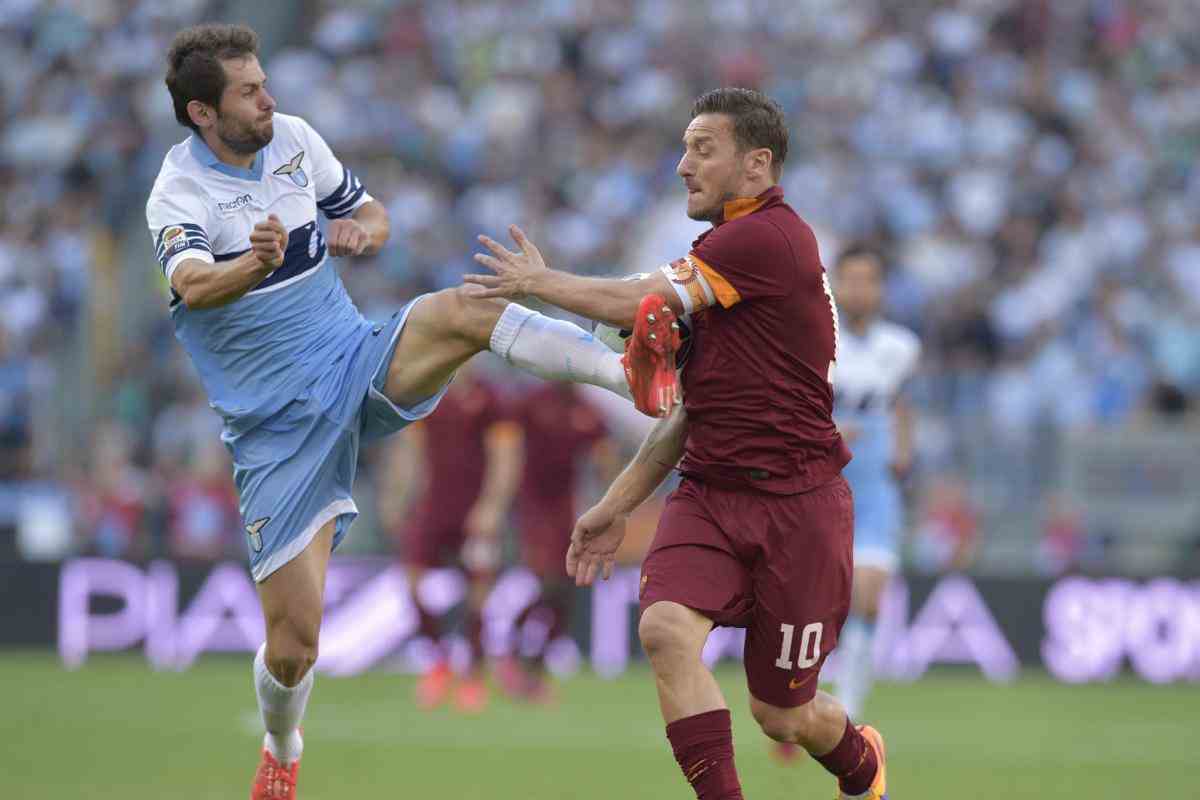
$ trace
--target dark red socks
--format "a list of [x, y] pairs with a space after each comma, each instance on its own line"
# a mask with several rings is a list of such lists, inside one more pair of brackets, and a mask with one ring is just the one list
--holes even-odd
[[699, 800], [743, 800], [734, 762], [730, 712], [726, 709], [719, 709], [678, 720], [666, 726], [666, 732], [676, 759]]
[[824, 756], [814, 757], [828, 771], [839, 779], [839, 786], [842, 792], [850, 796], [862, 794], [868, 790], [875, 776], [878, 766], [875, 752], [856, 728], [847, 720], [846, 727], [842, 738], [834, 750]]

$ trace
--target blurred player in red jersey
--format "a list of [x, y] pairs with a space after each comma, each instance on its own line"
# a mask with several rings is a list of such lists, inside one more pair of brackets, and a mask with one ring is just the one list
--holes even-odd
[[[426, 710], [440, 705], [452, 696], [455, 708], [466, 713], [485, 710], [489, 696], [485, 680], [481, 610], [495, 579], [500, 553], [499, 536], [520, 479], [520, 429], [507, 417], [498, 393], [469, 369], [462, 370], [435, 412], [412, 429], [412, 434], [399, 441], [408, 443], [407, 459], [416, 469], [403, 470], [425, 485], [402, 531], [402, 552], [422, 633], [438, 647], [436, 662], [416, 685], [416, 702]], [[422, 605], [418, 589], [428, 569], [461, 565], [468, 577], [465, 626], [471, 653], [471, 668], [461, 680], [455, 681], [447, 654], [439, 644], [439, 621]]]
[[678, 464], [684, 481], [668, 500], [642, 571], [640, 638], [655, 673], [660, 705], [676, 760], [699, 798], [741, 798], [726, 701], [700, 653], [714, 624], [748, 628], [744, 658], [753, 716], [770, 738], [802, 746], [838, 779], [840, 796], [880, 800], [887, 795], [883, 740], [872, 727], [855, 727], [835, 698], [816, 689], [818, 671], [837, 640], [850, 606], [854, 515], [851, 493], [840, 471], [851, 457], [833, 421], [833, 373], [839, 333], [836, 308], [811, 228], [784, 202], [779, 180], [789, 141], [784, 116], [777, 103], [750, 89], [718, 89], [697, 99], [683, 137], [684, 153], [676, 169], [686, 185], [688, 217], [713, 223], [686, 256], [638, 280], [591, 279], [547, 269], [538, 250], [515, 225], [510, 231], [521, 252], [513, 253], [486, 236], [479, 239], [492, 253], [475, 257], [496, 274], [468, 277], [484, 297], [528, 295], [633, 332], [625, 357], [636, 402], [643, 411], [673, 399], [662, 373], [673, 365], [679, 338], [674, 316], [691, 315], [691, 353], [682, 371], [683, 404], [658, 424], [600, 502], [577, 520], [566, 567], [583, 586], [609, 574], [630, 514]]
[[521, 562], [539, 578], [541, 595], [516, 621], [513, 651], [532, 668], [527, 671], [517, 659], [505, 659], [499, 675], [507, 691], [519, 698], [537, 703], [549, 700], [549, 685], [545, 678], [546, 647], [566, 631], [574, 588], [562, 571], [576, 514], [575, 506], [581, 469], [589, 458], [604, 481], [616, 474], [616, 458], [602, 414], [571, 384], [543, 383], [521, 397], [512, 415], [522, 430], [525, 458], [521, 486], [517, 497], [518, 527], [521, 538]]

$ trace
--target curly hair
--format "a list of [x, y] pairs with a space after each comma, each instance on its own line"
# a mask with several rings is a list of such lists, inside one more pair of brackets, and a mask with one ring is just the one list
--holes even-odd
[[168, 51], [167, 60], [168, 67], [165, 82], [172, 98], [175, 116], [178, 122], [198, 133], [199, 129], [192, 121], [187, 110], [188, 103], [195, 100], [217, 108], [228, 79], [220, 61], [240, 57], [257, 56], [259, 47], [258, 35], [249, 27], [242, 25], [218, 24], [205, 24], [187, 28], [176, 34]]

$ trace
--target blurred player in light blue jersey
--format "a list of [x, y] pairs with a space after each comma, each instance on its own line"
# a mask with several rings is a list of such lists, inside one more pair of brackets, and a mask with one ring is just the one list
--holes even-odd
[[[224, 420], [223, 441], [232, 453], [241, 513], [267, 627], [267, 640], [255, 658], [254, 681], [266, 733], [251, 799], [293, 800], [302, 741], [298, 729], [312, 685], [327, 561], [358, 513], [351, 493], [360, 442], [396, 432], [433, 411], [457, 368], [477, 352], [490, 349], [513, 364], [546, 379], [588, 382], [630, 396], [619, 356], [579, 327], [459, 288], [416, 298], [381, 323], [361, 317], [328, 257], [372, 255], [390, 235], [387, 213], [305, 120], [277, 113], [257, 57], [257, 34], [243, 26], [207, 25], [180, 31], [170, 47], [166, 80], [178, 122], [193, 133], [168, 152], [147, 204], [147, 220], [163, 273], [171, 288], [170, 311], [177, 337], [194, 363], [212, 405]], [[323, 234], [318, 224], [317, 210], [331, 221]]]
[[837, 647], [836, 695], [852, 718], [860, 718], [872, 683], [873, 638], [880, 597], [888, 579], [899, 565], [899, 549], [904, 513], [898, 481], [912, 469], [913, 414], [905, 394], [905, 385], [914, 373], [920, 354], [920, 343], [914, 332], [880, 318], [885, 268], [877, 252], [854, 246], [839, 257], [834, 274], [834, 293], [841, 316], [838, 356], [834, 372], [835, 418], [853, 453], [853, 460], [842, 472], [853, 488], [855, 509], [854, 566], [851, 612]]

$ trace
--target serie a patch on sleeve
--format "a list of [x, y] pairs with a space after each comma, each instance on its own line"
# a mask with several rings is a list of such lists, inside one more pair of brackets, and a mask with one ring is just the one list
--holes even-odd
[[169, 258], [187, 249], [188, 245], [188, 238], [185, 229], [180, 226], [170, 226], [164, 229], [162, 237], [162, 246], [164, 258]]

